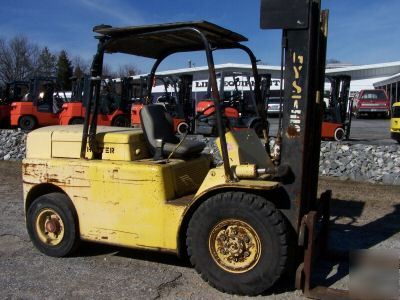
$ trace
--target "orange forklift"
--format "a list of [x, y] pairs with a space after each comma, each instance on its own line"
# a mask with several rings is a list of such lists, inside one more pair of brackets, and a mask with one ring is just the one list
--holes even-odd
[[[101, 79], [101, 92], [100, 112], [98, 115], [98, 124], [107, 126], [128, 127], [130, 126], [130, 122], [129, 113], [132, 95], [131, 94], [132, 78], [122, 78], [119, 82], [109, 79]], [[83, 122], [86, 110], [91, 79], [89, 75], [82, 78], [73, 80], [73, 84], [72, 97], [70, 102], [66, 103], [62, 106], [62, 110], [59, 117], [59, 124], [64, 125], [83, 124]]]
[[[157, 86], [157, 84], [161, 84], [163, 91], [162, 95], [153, 100], [151, 95], [149, 97], [149, 101], [155, 104], [162, 105], [171, 116], [175, 132], [179, 134], [185, 134], [192, 131], [192, 122], [194, 113], [192, 95], [192, 84], [193, 76], [189, 75], [182, 75], [177, 77], [168, 75], [155, 75], [153, 82], [153, 88]], [[131, 110], [131, 125], [134, 127], [140, 127], [141, 125], [140, 112], [145, 102], [146, 95], [145, 88], [148, 76], [140, 76], [140, 101], [132, 105]]]
[[61, 96], [57, 88], [56, 78], [52, 77], [36, 77], [31, 80], [30, 84], [29, 93], [24, 98], [14, 102], [12, 102], [10, 114], [11, 126], [20, 128], [23, 130], [31, 130], [37, 127], [52, 125], [59, 125], [59, 118], [58, 114], [61, 110], [62, 105], [66, 100], [66, 98]]
[[11, 103], [21, 101], [28, 92], [29, 90], [29, 82], [25, 81], [13, 81], [6, 84], [0, 96], [0, 128], [6, 128], [10, 127], [10, 121]]
[[[228, 127], [237, 130], [252, 128], [260, 138], [263, 136], [263, 129], [261, 117], [257, 109], [256, 96], [265, 100], [269, 94], [271, 79], [271, 75], [267, 74], [260, 76], [260, 85], [261, 90], [254, 90], [253, 85], [254, 81], [251, 80], [250, 74], [245, 74], [237, 72], [222, 72], [219, 74], [220, 80], [219, 87], [219, 91], [224, 111], [224, 116]], [[211, 86], [209, 83], [206, 98], [196, 102], [196, 108], [195, 133], [206, 135], [217, 135], [214, 100], [210, 100], [211, 90]], [[232, 78], [232, 83], [234, 88], [231, 92], [227, 88], [228, 83], [227, 78]], [[255, 59], [253, 53], [249, 54], [251, 60]]]
[[328, 103], [325, 103], [322, 127], [322, 138], [324, 139], [340, 141], [349, 139], [350, 135], [352, 116], [352, 106], [353, 108], [352, 100], [349, 100], [349, 94], [351, 77], [347, 75], [339, 75], [335, 76], [327, 76], [327, 79], [330, 81], [331, 85], [330, 95]]
[[82, 119], [80, 115], [82, 108], [82, 103], [84, 92], [84, 87], [88, 85], [89, 75], [85, 75], [81, 78], [73, 77], [71, 78], [72, 84], [71, 98], [69, 102], [63, 104], [62, 109], [59, 115], [59, 125], [65, 125], [82, 124]]

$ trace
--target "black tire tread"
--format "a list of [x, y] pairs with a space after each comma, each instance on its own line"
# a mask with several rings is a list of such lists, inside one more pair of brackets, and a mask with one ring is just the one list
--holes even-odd
[[[273, 285], [281, 276], [284, 272], [287, 266], [288, 256], [288, 233], [285, 219], [275, 205], [264, 198], [258, 195], [242, 192], [235, 191], [231, 192], [226, 192], [214, 195], [208, 199], [197, 209], [192, 218], [188, 227], [186, 245], [191, 264], [195, 267], [196, 271], [200, 274], [202, 278], [212, 286], [222, 292], [231, 294], [246, 295], [252, 296], [264, 291]], [[232, 199], [243, 205], [248, 207], [249, 209], [258, 210], [264, 218], [270, 220], [274, 227], [279, 237], [280, 245], [282, 252], [279, 263], [279, 267], [276, 271], [271, 280], [264, 274], [265, 281], [269, 281], [267, 288], [258, 286], [256, 287], [251, 287], [251, 291], [247, 287], [245, 292], [241, 291], [240, 287], [234, 292], [223, 287], [215, 284], [208, 279], [198, 266], [197, 258], [193, 254], [192, 244], [193, 236], [196, 235], [196, 228], [203, 225], [200, 218], [199, 218], [194, 215], [201, 215], [203, 212], [215, 209], [216, 203], [219, 205], [231, 205]]]
[[[38, 250], [47, 255], [55, 257], [62, 257], [69, 256], [75, 252], [79, 246], [80, 242], [79, 235], [79, 229], [78, 220], [77, 216], [76, 211], [73, 205], [70, 201], [67, 195], [59, 192], [53, 192], [40, 196], [32, 202], [27, 210], [26, 216], [27, 223], [27, 227], [28, 233], [34, 245]], [[39, 241], [37, 240], [35, 235], [34, 230], [30, 221], [31, 214], [34, 213], [35, 207], [41, 202], [44, 207], [49, 206], [54, 208], [55, 207], [59, 209], [66, 214], [66, 217], [73, 221], [72, 236], [70, 241], [67, 241], [68, 245], [59, 249], [49, 249]], [[69, 226], [65, 224], [69, 220], [63, 220], [65, 226]]]

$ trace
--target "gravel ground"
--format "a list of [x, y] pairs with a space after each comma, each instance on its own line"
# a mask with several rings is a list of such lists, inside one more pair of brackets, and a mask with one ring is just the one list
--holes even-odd
[[[90, 244], [85, 244], [75, 257], [57, 259], [44, 256], [34, 249], [26, 233], [23, 213], [20, 162], [0, 162], [0, 299], [35, 299], [44, 298], [59, 299], [64, 298], [107, 299], [111, 298], [128, 299], [230, 299], [239, 297], [222, 294], [204, 283], [196, 273], [187, 263], [169, 255]], [[382, 249], [387, 248], [400, 250], [400, 187], [340, 181], [326, 178], [320, 180], [320, 190], [332, 189], [334, 198], [332, 216], [335, 223], [332, 227], [331, 245], [340, 249], [375, 248]], [[346, 264], [333, 265], [324, 265], [320, 274], [332, 274], [328, 282], [335, 287], [347, 287]], [[287, 280], [279, 284], [274, 294], [269, 294], [256, 298], [281, 299], [300, 299], [300, 293], [294, 290], [291, 282]]]

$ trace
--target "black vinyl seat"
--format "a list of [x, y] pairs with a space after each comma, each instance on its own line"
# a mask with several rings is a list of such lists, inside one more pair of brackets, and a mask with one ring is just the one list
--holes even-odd
[[[179, 158], [183, 158], [195, 155], [201, 153], [206, 145], [202, 142], [186, 139], [182, 141], [175, 135], [171, 116], [167, 112], [165, 108], [161, 105], [146, 105], [140, 110], [140, 114], [142, 129], [143, 131], [153, 156], [156, 152], [158, 144], [157, 140], [162, 140], [162, 153], [163, 157], [167, 157], [174, 151], [173, 157]], [[181, 141], [181, 145], [177, 146]]]

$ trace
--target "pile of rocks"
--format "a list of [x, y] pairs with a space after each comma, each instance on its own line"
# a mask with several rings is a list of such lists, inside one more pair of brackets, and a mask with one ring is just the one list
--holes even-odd
[[[344, 180], [366, 181], [400, 185], [400, 146], [396, 145], [384, 146], [339, 143], [335, 142], [322, 142], [321, 148], [320, 167], [320, 174], [323, 176], [337, 177]], [[25, 158], [25, 149], [26, 133], [22, 131], [10, 130], [0, 130], [0, 160], [19, 160]], [[212, 154], [214, 165], [220, 165], [222, 161], [214, 138], [206, 138], [202, 136], [189, 136], [188, 139], [193, 139], [206, 142], [207, 146], [204, 152]], [[274, 149], [274, 141], [271, 139], [270, 147]]]
[[400, 148], [398, 145], [382, 146], [356, 144], [352, 145], [333, 142], [323, 142], [321, 147], [320, 170], [320, 175], [330, 176], [359, 181], [381, 182], [387, 184], [393, 184], [400, 185]]
[[[332, 142], [322, 142], [321, 146], [320, 161], [320, 175], [325, 176], [337, 177], [344, 180], [365, 181], [388, 184], [400, 185], [400, 146], [396, 145], [384, 146], [357, 144], [351, 144]], [[217, 148], [212, 138], [193, 137], [194, 139], [203, 141], [207, 143], [205, 152], [213, 154], [213, 161], [215, 165], [221, 164], [222, 161]], [[274, 151], [275, 140], [270, 141], [271, 153]]]
[[20, 160], [25, 157], [26, 143], [26, 133], [22, 131], [16, 130], [0, 130], [0, 160]]

